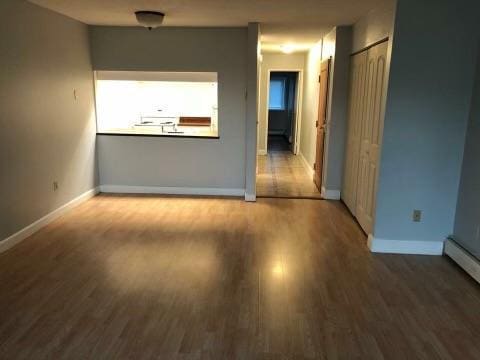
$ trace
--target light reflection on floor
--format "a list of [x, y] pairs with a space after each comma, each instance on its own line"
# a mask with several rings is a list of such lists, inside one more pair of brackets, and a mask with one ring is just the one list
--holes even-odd
[[214, 253], [214, 249], [207, 244], [195, 243], [187, 248], [170, 243], [166, 244], [158, 243], [136, 243], [126, 244], [112, 251], [106, 260], [106, 268], [108, 272], [108, 277], [111, 281], [111, 285], [121, 290], [128, 291], [139, 291], [146, 290], [163, 292], [177, 291], [191, 287], [206, 286], [218, 272], [219, 260]]

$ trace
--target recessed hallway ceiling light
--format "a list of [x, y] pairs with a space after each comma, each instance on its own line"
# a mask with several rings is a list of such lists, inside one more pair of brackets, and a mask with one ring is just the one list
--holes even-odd
[[281, 51], [286, 54], [290, 54], [295, 50], [295, 46], [292, 44], [285, 44], [280, 46]]
[[151, 30], [160, 26], [163, 22], [165, 15], [164, 13], [155, 11], [136, 11], [135, 14], [137, 20], [139, 24]]

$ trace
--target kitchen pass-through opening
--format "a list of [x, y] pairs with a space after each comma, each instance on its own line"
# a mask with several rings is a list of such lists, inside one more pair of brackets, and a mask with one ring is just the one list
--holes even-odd
[[97, 133], [115, 135], [135, 135], [208, 137], [213, 138], [218, 137], [218, 84], [217, 73], [209, 72], [154, 72], [120, 71], [96, 71], [95, 76], [96, 102], [97, 114]]

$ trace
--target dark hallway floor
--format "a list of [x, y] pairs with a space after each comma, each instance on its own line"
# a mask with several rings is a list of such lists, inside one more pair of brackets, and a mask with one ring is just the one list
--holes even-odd
[[291, 145], [284, 136], [275, 136], [269, 135], [267, 141], [267, 146], [268, 152], [291, 152]]

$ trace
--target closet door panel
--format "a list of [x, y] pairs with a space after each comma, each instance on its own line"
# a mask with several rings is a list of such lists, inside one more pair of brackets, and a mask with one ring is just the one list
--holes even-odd
[[366, 86], [364, 119], [362, 123], [359, 166], [360, 168], [359, 173], [357, 194], [356, 214], [358, 221], [366, 233], [372, 233], [375, 210], [377, 186], [378, 170], [383, 129], [383, 108], [385, 92], [384, 86], [385, 82], [386, 62], [388, 43], [383, 43], [372, 48], [368, 52], [367, 79]]
[[357, 186], [359, 170], [359, 153], [361, 133], [365, 103], [366, 72], [367, 60], [367, 52], [363, 52], [352, 57], [351, 64], [350, 86], [349, 93], [348, 126], [346, 155], [344, 169], [345, 169], [342, 193], [342, 197], [345, 203], [351, 212], [355, 214], [356, 208], [357, 190]]

